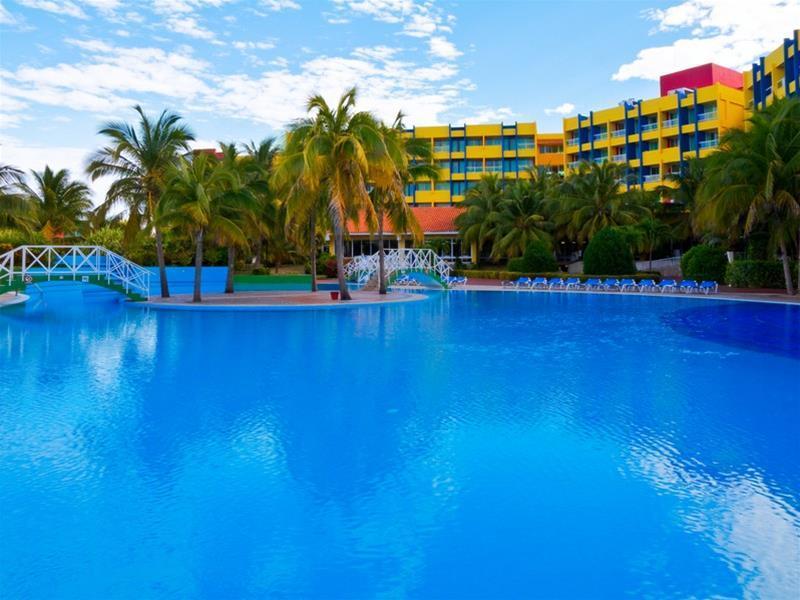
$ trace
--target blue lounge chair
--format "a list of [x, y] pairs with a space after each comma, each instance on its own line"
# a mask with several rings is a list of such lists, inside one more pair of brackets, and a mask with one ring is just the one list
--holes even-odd
[[581, 289], [583, 285], [580, 278], [572, 277], [574, 278], [568, 278], [564, 284], [564, 289], [568, 290], [573, 289]]
[[718, 292], [718, 284], [714, 281], [705, 280], [700, 283], [699, 290], [700, 291], [705, 294], [716, 293]]
[[634, 279], [624, 278], [619, 282], [620, 291], [637, 291], [638, 287]]
[[585, 289], [595, 289], [599, 290], [602, 289], [603, 285], [600, 279], [596, 278], [591, 278], [586, 281], [584, 285]]
[[656, 284], [653, 279], [643, 279], [638, 283], [638, 288], [640, 292], [654, 292], [658, 289]]
[[614, 278], [607, 278], [602, 282], [603, 289], [608, 290], [614, 289], [619, 290], [620, 288], [620, 283], [618, 279]]
[[551, 278], [549, 284], [549, 290], [560, 289], [564, 289], [566, 284], [565, 280], [562, 278]]
[[699, 287], [698, 283], [694, 280], [683, 280], [680, 284], [678, 290], [685, 293], [695, 293], [699, 291]]
[[548, 285], [548, 281], [547, 278], [541, 277], [536, 277], [531, 284], [531, 289], [547, 289]]
[[519, 277], [518, 279], [511, 281], [503, 281], [502, 284], [503, 287], [508, 287], [516, 289], [526, 288], [530, 288], [532, 282], [529, 277]]
[[669, 279], [663, 280], [656, 286], [661, 293], [668, 292], [666, 291], [673, 292], [677, 291], [677, 284], [675, 280]]
[[452, 277], [448, 277], [445, 281], [447, 289], [452, 289], [461, 286], [461, 287], [465, 286], [467, 282], [467, 278], [462, 276], [456, 276]]

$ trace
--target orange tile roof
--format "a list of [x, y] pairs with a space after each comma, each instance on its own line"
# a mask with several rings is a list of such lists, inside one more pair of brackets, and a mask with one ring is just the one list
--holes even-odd
[[[464, 209], [457, 206], [428, 206], [424, 207], [410, 207], [425, 234], [448, 233], [452, 233], [458, 231], [455, 223], [455, 219]], [[359, 223], [351, 222], [348, 228], [350, 234], [361, 235], [370, 233], [363, 219], [359, 219]], [[387, 233], [394, 233], [387, 219], [384, 219], [384, 231]]]

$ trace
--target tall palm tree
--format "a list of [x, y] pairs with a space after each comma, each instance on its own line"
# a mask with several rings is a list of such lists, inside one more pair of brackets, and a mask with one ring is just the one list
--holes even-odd
[[[416, 241], [421, 241], [423, 237], [422, 231], [411, 209], [405, 199], [405, 184], [424, 178], [437, 181], [439, 173], [433, 162], [433, 153], [431, 141], [406, 135], [402, 120], [404, 116], [400, 112], [391, 126], [381, 124], [381, 133], [391, 162], [377, 161], [378, 169], [373, 169], [371, 179], [374, 183], [369, 195], [375, 214], [375, 227], [377, 233], [379, 260], [378, 272], [379, 294], [383, 295], [387, 293], [385, 270], [384, 229], [386, 220], [395, 232], [411, 232]], [[386, 171], [379, 170], [386, 167]]]
[[195, 265], [193, 302], [201, 302], [202, 268], [204, 241], [207, 233], [220, 238], [235, 240], [238, 244], [246, 242], [246, 235], [233, 216], [236, 212], [227, 193], [235, 183], [235, 176], [211, 154], [199, 153], [189, 158], [180, 157], [176, 165], [170, 168], [166, 185], [156, 213], [156, 225], [171, 229], [182, 229], [192, 237], [195, 247]]
[[248, 224], [248, 231], [255, 240], [254, 249], [254, 267], [261, 267], [264, 254], [264, 246], [268, 238], [283, 234], [284, 221], [281, 217], [282, 213], [271, 179], [275, 159], [278, 153], [278, 147], [275, 138], [266, 138], [258, 142], [252, 141], [245, 145], [242, 160], [245, 170], [245, 181], [254, 195], [257, 205]]
[[189, 142], [194, 140], [194, 135], [177, 114], [164, 110], [156, 120], [145, 114], [141, 106], [137, 105], [133, 107], [139, 118], [134, 125], [125, 122], [115, 121], [106, 123], [97, 133], [108, 138], [108, 144], [93, 154], [86, 169], [93, 180], [107, 175], [117, 179], [110, 187], [106, 201], [108, 208], [122, 203], [126, 206], [129, 220], [133, 219], [135, 223], [152, 225], [155, 232], [156, 250], [162, 298], [170, 297], [166, 273], [162, 232], [154, 218], [166, 181], [168, 169], [176, 163], [178, 156], [189, 151]]
[[656, 212], [661, 220], [671, 228], [671, 238], [681, 241], [688, 241], [692, 236], [692, 217], [699, 189], [704, 179], [705, 163], [705, 158], [689, 158], [680, 172], [666, 175], [665, 180], [674, 185], [661, 185], [656, 190], [661, 196], [670, 200], [659, 205]]
[[652, 271], [653, 252], [658, 245], [671, 238], [672, 234], [670, 227], [658, 219], [653, 217], [646, 217], [633, 226], [628, 228], [635, 242], [637, 250], [642, 252], [646, 252], [648, 256], [649, 266], [648, 270]]
[[85, 223], [87, 217], [93, 206], [88, 186], [80, 181], [71, 180], [69, 173], [65, 168], [55, 172], [47, 165], [42, 172], [31, 171], [33, 185], [23, 184], [21, 188], [31, 204], [39, 227], [50, 233], [50, 237], [67, 235], [74, 236]]
[[497, 223], [504, 196], [504, 189], [501, 181], [495, 174], [487, 174], [482, 177], [475, 186], [468, 191], [463, 202], [464, 211], [456, 217], [455, 224], [458, 228], [460, 237], [468, 245], [475, 244], [479, 250], [487, 243], [494, 243], [497, 233]]
[[324, 190], [327, 196], [328, 213], [333, 229], [339, 288], [342, 300], [351, 300], [344, 274], [344, 235], [347, 222], [363, 214], [368, 220], [374, 218], [374, 210], [369, 200], [367, 181], [369, 176], [388, 171], [386, 167], [378, 164], [390, 162], [376, 118], [367, 112], [356, 112], [356, 89], [352, 88], [342, 95], [335, 108], [331, 108], [321, 95], [310, 97], [306, 107], [310, 116], [293, 124], [287, 134], [283, 159], [278, 164], [278, 180], [300, 194], [306, 194], [313, 198], [314, 193]]
[[771, 245], [780, 249], [787, 293], [791, 295], [794, 291], [790, 266], [789, 247], [795, 242], [800, 252], [800, 98], [786, 98], [753, 115], [746, 130], [731, 130], [721, 139], [720, 150], [707, 158], [705, 181], [701, 187], [695, 221], [700, 228], [733, 232], [748, 236], [754, 229], [762, 227], [767, 231]]
[[621, 165], [607, 161], [601, 164], [593, 163], [582, 163], [575, 172], [568, 176], [558, 190], [558, 200], [559, 208], [555, 217], [556, 223], [565, 227], [567, 234], [580, 243], [584, 243], [603, 228], [631, 225], [649, 213], [648, 209], [639, 202], [639, 195], [622, 193], [621, 186], [623, 175]]
[[519, 179], [507, 185], [496, 219], [495, 236], [492, 252], [494, 258], [521, 256], [532, 241], [550, 242], [551, 237], [548, 231], [551, 224], [546, 215], [546, 206], [552, 186], [552, 177], [545, 169], [531, 170], [531, 179]]
[[20, 230], [29, 234], [35, 226], [35, 218], [31, 204], [28, 199], [22, 192], [21, 188], [24, 181], [24, 173], [19, 169], [10, 165], [0, 163], [0, 226], [9, 227]]

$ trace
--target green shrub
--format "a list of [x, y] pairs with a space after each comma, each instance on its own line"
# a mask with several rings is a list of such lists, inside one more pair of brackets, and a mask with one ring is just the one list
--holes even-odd
[[728, 263], [725, 252], [718, 246], [704, 245], [693, 246], [689, 251], [685, 253], [681, 259], [681, 266], [682, 276], [687, 279], [706, 280], [714, 281], [719, 283], [724, 281], [726, 270]]
[[270, 272], [268, 268], [262, 267], [256, 267], [252, 269], [252, 274], [255, 275], [270, 275]]
[[[727, 266], [725, 280], [730, 286], [741, 288], [762, 288], [781, 289], [785, 288], [785, 280], [781, 261], [773, 260], [737, 260]], [[792, 276], [796, 286], [797, 270], [797, 263], [791, 265]]]
[[628, 240], [625, 235], [615, 228], [606, 227], [593, 236], [584, 253], [584, 274], [596, 274], [603, 273], [613, 275], [620, 275], [634, 273], [636, 269]]
[[35, 232], [28, 234], [18, 229], [4, 228], [0, 230], [0, 244], [4, 244], [9, 245], [13, 248], [22, 245], [29, 245], [44, 244], [44, 239], [40, 232]]
[[523, 258], [527, 271], [548, 271], [550, 272], [558, 270], [558, 265], [548, 244], [541, 241], [532, 241], [527, 247], [524, 253]]
[[123, 241], [123, 230], [118, 227], [105, 226], [93, 232], [86, 237], [85, 243], [88, 245], [105, 247], [106, 249], [119, 254], [124, 254]]
[[523, 257], [518, 257], [512, 259], [508, 261], [507, 269], [511, 272], [522, 272], [527, 271], [526, 265], [525, 261]]

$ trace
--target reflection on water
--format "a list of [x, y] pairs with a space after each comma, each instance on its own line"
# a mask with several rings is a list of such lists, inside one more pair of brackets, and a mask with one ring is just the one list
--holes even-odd
[[[798, 368], [794, 356], [687, 333], [676, 326], [691, 306], [684, 300], [557, 294], [438, 294], [429, 302], [334, 311], [199, 314], [126, 309], [112, 293], [61, 288], [37, 302], [0, 313], [0, 538], [0, 597], [230, 597], [276, 595], [312, 597], [418, 596], [431, 597], [790, 597], [798, 587], [800, 535], [799, 406], [790, 389]], [[775, 322], [773, 313], [729, 310], [727, 302], [703, 303], [705, 319], [724, 318], [727, 332]], [[707, 324], [694, 312], [691, 323]]]

